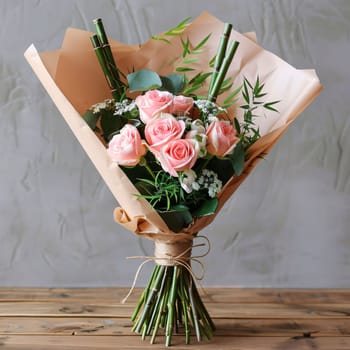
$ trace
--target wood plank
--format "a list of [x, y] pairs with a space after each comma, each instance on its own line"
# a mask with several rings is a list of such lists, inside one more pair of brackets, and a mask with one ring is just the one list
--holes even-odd
[[[246, 289], [244, 288], [204, 288], [204, 294], [202, 291], [203, 300], [219, 303], [293, 303], [300, 303], [304, 304], [319, 303], [347, 303], [350, 299], [350, 289], [283, 289], [255, 288]], [[67, 300], [71, 301], [76, 300], [87, 300], [119, 302], [127, 293], [130, 288], [123, 288], [118, 287], [114, 288], [18, 288], [0, 288], [0, 302], [37, 300], [44, 301]], [[134, 293], [130, 297], [129, 301], [136, 301], [141, 292], [141, 288], [136, 288]]]
[[[210, 349], [233, 350], [304, 350], [316, 349], [331, 350], [350, 350], [350, 337], [217, 337], [209, 342], [204, 341], [200, 343], [193, 342], [191, 345], [184, 345], [183, 338], [174, 336], [173, 339], [173, 346], [178, 350], [201, 350]], [[150, 345], [147, 341], [141, 341], [138, 337], [130, 336], [111, 336], [107, 337], [95, 336], [86, 337], [80, 336], [18, 336], [12, 336], [0, 337], [0, 347], [9, 350], [13, 349], [20, 350], [76, 350], [97, 349], [101, 350], [108, 349], [121, 349], [125, 350], [138, 349], [151, 349], [155, 350], [164, 349], [164, 339], [160, 336], [157, 344]]]
[[[246, 304], [224, 303], [220, 304], [208, 302], [206, 306], [212, 318], [299, 318], [342, 318], [350, 316], [350, 304], [311, 304], [307, 305], [287, 304]], [[99, 302], [99, 304], [94, 304], [77, 302], [73, 303], [61, 302], [6, 302], [0, 303], [0, 316], [5, 317], [27, 316], [42, 317], [122, 317], [129, 317], [132, 313], [134, 308], [134, 304], [112, 304]]]
[[[135, 334], [131, 331], [132, 323], [128, 318], [94, 318], [44, 317], [12, 317], [8, 318], [0, 318], [0, 335], [85, 335], [89, 336], [93, 335], [110, 336], [114, 335], [125, 336], [131, 336]], [[216, 319], [215, 322], [217, 329], [214, 336], [290, 336], [288, 337], [308, 335], [322, 337], [350, 336], [350, 319], [318, 319], [314, 320], [306, 319], [305, 320], [295, 319], [282, 320], [278, 319]]]

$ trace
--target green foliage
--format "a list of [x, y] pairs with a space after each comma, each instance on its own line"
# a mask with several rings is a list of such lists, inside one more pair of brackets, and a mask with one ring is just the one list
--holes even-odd
[[200, 72], [190, 79], [186, 75], [186, 73], [195, 71], [195, 67], [194, 69], [192, 65], [198, 62], [198, 55], [202, 53], [203, 48], [210, 38], [211, 34], [209, 34], [196, 45], [192, 44], [188, 37], [184, 41], [181, 37], [182, 50], [182, 60], [180, 64], [176, 67], [176, 71], [184, 74], [184, 80], [185, 84], [183, 92], [185, 95], [189, 95], [194, 94], [197, 90], [201, 88], [207, 79], [211, 76], [211, 72]]
[[170, 209], [166, 211], [162, 211], [158, 210], [158, 212], [163, 219], [167, 224], [167, 225], [172, 231], [176, 232], [180, 232], [183, 228], [188, 226], [193, 220], [193, 218], [190, 212], [188, 207], [184, 205], [175, 205]]
[[152, 206], [164, 211], [166, 210], [170, 210], [174, 205], [179, 204], [184, 201], [184, 192], [177, 178], [173, 177], [167, 173], [163, 171], [158, 171], [153, 179], [140, 179], [136, 184], [136, 186], [140, 192], [142, 197], [148, 200]]
[[[223, 102], [222, 107], [223, 108], [228, 108], [233, 105], [233, 104], [237, 102], [238, 99], [237, 96], [241, 90], [242, 88], [242, 86], [240, 86], [237, 88], [226, 97]], [[231, 89], [232, 85], [232, 83], [230, 87]]]
[[199, 205], [196, 210], [193, 211], [192, 214], [193, 217], [201, 217], [210, 215], [214, 214], [218, 206], [219, 201], [218, 200], [216, 197], [215, 198], [211, 198], [206, 200]]
[[243, 145], [244, 144], [240, 141], [235, 146], [233, 154], [229, 156], [234, 172], [238, 176], [242, 174], [244, 168], [245, 158], [245, 151]]
[[102, 134], [106, 142], [109, 142], [113, 135], [114, 134], [118, 132], [128, 121], [125, 117], [119, 116], [114, 116], [112, 110], [101, 110], [100, 113], [100, 123], [102, 131]]
[[99, 115], [94, 113], [92, 110], [87, 110], [83, 115], [82, 117], [91, 129], [94, 130], [96, 129], [96, 127], [99, 117]]
[[240, 126], [240, 132], [239, 132], [241, 140], [244, 150], [246, 149], [260, 138], [260, 132], [256, 127], [254, 118], [261, 117], [255, 113], [259, 110], [267, 109], [272, 111], [279, 112], [273, 106], [280, 101], [264, 102], [260, 99], [268, 94], [263, 91], [265, 84], [260, 82], [259, 76], [257, 76], [255, 83], [251, 84], [247, 78], [244, 78], [242, 90], [242, 95], [245, 103], [239, 107], [244, 110], [243, 122]]
[[165, 37], [170, 36], [170, 37], [174, 36], [177, 36], [182, 34], [188, 25], [191, 19], [191, 17], [187, 17], [189, 18], [186, 18], [177, 25], [174, 27], [168, 30], [161, 36], [152, 36], [153, 41], [154, 40], [158, 40], [163, 41], [170, 44], [171, 42]]
[[211, 73], [209, 72], [205, 73], [200, 73], [196, 74], [193, 78], [188, 81], [187, 82], [186, 87], [183, 91], [184, 94], [186, 95], [190, 95], [202, 87], [207, 78], [211, 76]]
[[175, 95], [179, 94], [183, 89], [185, 84], [183, 75], [177, 74], [171, 74], [167, 76], [162, 76], [160, 77], [162, 82], [161, 90], [164, 90], [172, 93]]
[[130, 92], [141, 91], [145, 91], [159, 88], [163, 85], [161, 79], [157, 73], [151, 70], [146, 69], [142, 69], [129, 74], [128, 74], [127, 78]]

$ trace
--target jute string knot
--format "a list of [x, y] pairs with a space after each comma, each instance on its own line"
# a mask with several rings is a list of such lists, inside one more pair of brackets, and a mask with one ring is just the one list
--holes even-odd
[[[203, 264], [199, 259], [209, 254], [210, 250], [210, 241], [204, 236], [198, 236], [193, 237], [193, 239], [187, 241], [176, 241], [172, 242], [160, 241], [155, 241], [155, 251], [154, 256], [135, 256], [127, 257], [127, 259], [146, 259], [139, 266], [135, 274], [132, 285], [128, 293], [121, 302], [124, 304], [135, 288], [138, 277], [144, 265], [152, 261], [159, 265], [172, 266], [178, 265], [184, 267], [189, 272], [193, 279], [198, 281], [202, 280], [205, 274], [205, 269]], [[191, 255], [192, 249], [199, 247], [207, 247], [207, 249], [204, 253], [194, 256]], [[195, 274], [190, 263], [195, 261], [200, 267], [201, 271], [200, 275]], [[194, 238], [199, 239], [204, 239], [204, 243], [193, 244], [193, 240]]]
[[173, 242], [155, 241], [154, 257], [155, 261], [158, 265], [173, 266], [179, 263], [189, 263], [191, 258], [191, 254], [193, 245], [193, 240], [182, 242]]

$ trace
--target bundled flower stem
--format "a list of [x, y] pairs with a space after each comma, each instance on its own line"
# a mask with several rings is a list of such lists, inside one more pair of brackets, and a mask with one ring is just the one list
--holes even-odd
[[185, 334], [186, 345], [190, 343], [191, 329], [194, 329], [197, 340], [199, 343], [204, 335], [208, 340], [212, 337], [215, 327], [202, 301], [189, 267], [181, 265], [168, 266], [162, 265], [156, 265], [153, 270], [152, 276], [147, 286], [144, 290], [141, 296], [133, 314], [132, 319], [135, 323], [133, 329], [137, 333], [142, 334], [142, 339], [151, 335], [151, 344], [154, 343], [160, 327], [165, 330], [165, 345], [170, 347], [173, 333], [180, 333], [181, 329]]

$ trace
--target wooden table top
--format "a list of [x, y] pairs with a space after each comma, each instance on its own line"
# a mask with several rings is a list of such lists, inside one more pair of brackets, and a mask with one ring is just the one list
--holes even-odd
[[[231, 349], [236, 350], [261, 349], [287, 350], [320, 349], [350, 349], [350, 290], [331, 289], [327, 290], [313, 289], [251, 289], [229, 288], [206, 288], [203, 299], [217, 327], [213, 340], [199, 343], [193, 338], [190, 345], [185, 345], [183, 336], [174, 336], [172, 349]], [[141, 290], [136, 290], [124, 305], [119, 303], [128, 290], [124, 288], [47, 289], [27, 288], [0, 288], [0, 349], [28, 349], [32, 350], [71, 349], [164, 349], [164, 337], [158, 336], [156, 344], [150, 345], [147, 340], [142, 341], [140, 336], [131, 332], [131, 323], [129, 319]]]

